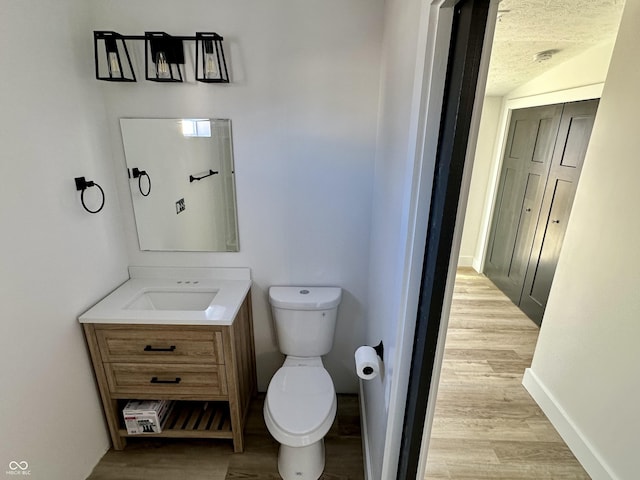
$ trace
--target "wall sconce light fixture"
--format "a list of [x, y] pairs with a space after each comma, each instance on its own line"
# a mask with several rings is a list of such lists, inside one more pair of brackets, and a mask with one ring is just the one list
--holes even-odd
[[94, 54], [96, 79], [108, 81], [125, 82], [136, 82], [136, 79], [128, 49], [124, 37], [116, 32], [108, 31], [94, 31]]
[[122, 81], [135, 82], [136, 78], [131, 59], [125, 40], [144, 40], [145, 56], [145, 79], [149, 81], [162, 82], [184, 82], [182, 69], [185, 64], [184, 41], [195, 41], [196, 47], [195, 64], [195, 80], [207, 83], [229, 83], [229, 76], [222, 44], [223, 37], [213, 32], [199, 32], [194, 36], [173, 36], [163, 32], [147, 32], [143, 35], [124, 35], [111, 31], [94, 31], [94, 50], [96, 79], [108, 81]]
[[181, 39], [169, 35], [163, 32], [145, 32], [145, 50], [146, 80], [160, 82], [183, 82], [182, 72], [180, 66], [184, 65], [185, 61], [183, 43]]
[[222, 46], [222, 37], [215, 33], [196, 32], [196, 80], [201, 82], [210, 83], [229, 83], [229, 78]]

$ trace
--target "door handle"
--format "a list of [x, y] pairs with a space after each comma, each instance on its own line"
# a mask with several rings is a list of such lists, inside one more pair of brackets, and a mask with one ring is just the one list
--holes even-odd
[[527, 208], [526, 210], [525, 208], [525, 212], [531, 212], [531, 208]]
[[559, 224], [560, 222], [560, 220], [552, 220], [552, 222], [550, 223]]

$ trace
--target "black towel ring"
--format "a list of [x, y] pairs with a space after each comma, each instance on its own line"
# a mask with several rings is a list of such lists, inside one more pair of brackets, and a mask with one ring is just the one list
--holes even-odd
[[[140, 170], [137, 168], [132, 168], [132, 174], [133, 178], [138, 178], [138, 187], [141, 195], [146, 197], [150, 194], [151, 190], [151, 180], [149, 174], [144, 170]], [[143, 190], [141, 181], [143, 176], [146, 176], [148, 183], [148, 188], [146, 194]]]
[[[75, 182], [77, 191], [81, 191], [81, 202], [84, 209], [88, 212], [94, 214], [100, 212], [103, 208], [105, 204], [105, 195], [104, 191], [100, 185], [92, 181], [88, 181], [83, 177], [76, 177]], [[89, 209], [86, 204], [84, 198], [85, 191], [89, 188], [94, 186], [98, 188], [101, 192], [102, 200], [99, 208], [95, 210]]]

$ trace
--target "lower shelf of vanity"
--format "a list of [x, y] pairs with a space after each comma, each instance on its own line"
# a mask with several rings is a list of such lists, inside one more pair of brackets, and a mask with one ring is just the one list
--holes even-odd
[[[148, 434], [129, 434], [124, 426], [124, 421], [121, 414], [122, 408], [120, 408], [120, 427], [118, 432], [121, 437], [153, 437], [176, 438], [206, 438], [233, 439], [233, 435], [228, 405], [226, 402], [201, 401], [176, 401], [174, 406], [160, 433]], [[122, 401], [122, 407], [127, 401]]]

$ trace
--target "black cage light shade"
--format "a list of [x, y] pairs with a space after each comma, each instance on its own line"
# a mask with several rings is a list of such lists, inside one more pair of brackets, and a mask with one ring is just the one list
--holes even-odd
[[96, 79], [101, 80], [119, 82], [136, 82], [136, 78], [131, 59], [125, 40], [124, 36], [112, 31], [94, 31], [94, 55]]
[[229, 83], [229, 77], [222, 45], [223, 37], [213, 32], [196, 32], [196, 80], [201, 82], [210, 83]]
[[185, 62], [183, 42], [181, 38], [174, 37], [163, 32], [145, 32], [145, 51], [146, 79], [150, 81], [163, 82], [183, 82], [181, 67]]

